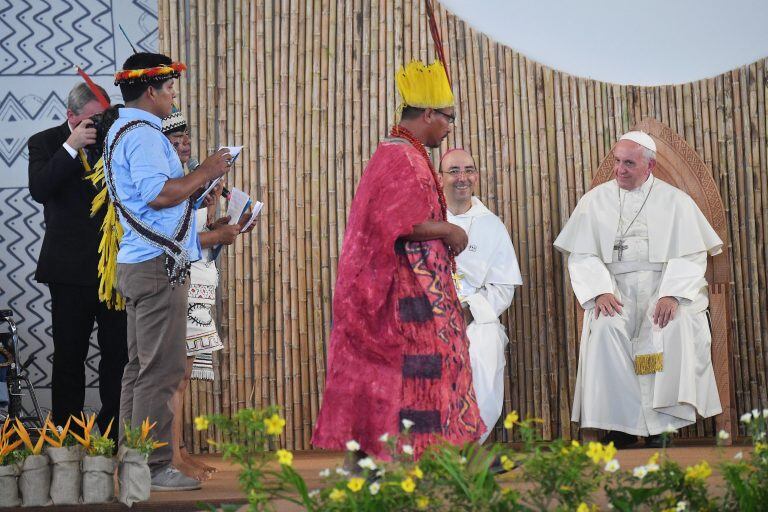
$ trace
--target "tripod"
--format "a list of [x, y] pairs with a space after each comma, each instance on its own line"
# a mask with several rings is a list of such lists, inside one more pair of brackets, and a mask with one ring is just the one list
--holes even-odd
[[[0, 310], [0, 321], [9, 324], [10, 332], [0, 333], [0, 352], [6, 361], [0, 363], [0, 367], [7, 367], [7, 383], [9, 395], [8, 418], [17, 418], [23, 423], [39, 428], [43, 427], [43, 419], [33, 386], [28, 377], [27, 367], [36, 359], [34, 354], [22, 364], [20, 362], [19, 341], [16, 324], [13, 320], [13, 310]], [[23, 416], [22, 399], [24, 394], [22, 390], [22, 384], [24, 389], [28, 391], [34, 408], [34, 416]]]

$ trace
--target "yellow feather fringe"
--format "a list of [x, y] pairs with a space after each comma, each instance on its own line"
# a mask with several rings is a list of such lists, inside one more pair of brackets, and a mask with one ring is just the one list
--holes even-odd
[[435, 109], [446, 108], [454, 105], [454, 98], [445, 69], [441, 62], [437, 61], [428, 66], [420, 61], [412, 61], [398, 71], [396, 77], [397, 87], [405, 105], [418, 108], [430, 108]]
[[646, 375], [659, 372], [663, 370], [663, 353], [654, 353], [652, 354], [644, 354], [635, 356], [634, 366], [636, 375]]
[[106, 205], [107, 210], [101, 228], [102, 236], [99, 246], [100, 257], [98, 267], [98, 274], [100, 279], [99, 288], [99, 299], [112, 309], [121, 310], [125, 309], [125, 299], [116, 291], [116, 261], [119, 248], [119, 243], [123, 235], [123, 230], [118, 218], [117, 212], [113, 204], [109, 199], [104, 180], [104, 172], [103, 159], [100, 159], [94, 167], [93, 172], [87, 175], [86, 179], [92, 182], [95, 187], [101, 189], [92, 201], [90, 215], [93, 216]]

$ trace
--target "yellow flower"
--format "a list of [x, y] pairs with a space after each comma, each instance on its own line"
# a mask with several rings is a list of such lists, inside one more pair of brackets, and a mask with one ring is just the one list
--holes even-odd
[[507, 456], [506, 455], [502, 455], [500, 459], [500, 461], [505, 471], [510, 471], [515, 468], [515, 463]]
[[426, 510], [428, 506], [430, 501], [428, 497], [424, 496], [420, 496], [416, 498], [416, 501], [417, 509], [422, 510]]
[[402, 481], [401, 482], [401, 488], [407, 493], [411, 493], [415, 490], [416, 486], [416, 485], [413, 479], [409, 477], [408, 477]]
[[273, 414], [270, 418], [265, 418], [264, 423], [268, 435], [280, 435], [286, 423], [286, 421], [277, 414]]
[[572, 440], [571, 445], [573, 447], [580, 447], [580, 443], [576, 440]]
[[647, 463], [648, 464], [658, 464], [659, 458], [660, 457], [659, 452], [655, 452], [649, 459]]
[[578, 512], [589, 512], [589, 508], [587, 504], [583, 502], [578, 506], [577, 511]]
[[418, 479], [422, 479], [423, 477], [423, 472], [420, 468], [419, 466], [415, 466], [411, 471], [410, 474]]
[[279, 449], [276, 453], [280, 465], [291, 466], [293, 459], [293, 455], [290, 451], [283, 449]]
[[703, 480], [709, 477], [712, 473], [711, 467], [709, 465], [705, 460], [703, 462], [694, 466], [690, 466], [686, 468], [685, 475], [685, 480], [694, 480], [698, 479]]
[[365, 479], [357, 477], [353, 477], [348, 481], [347, 486], [352, 492], [356, 492], [360, 491], [365, 483]]
[[517, 423], [519, 419], [519, 414], [515, 411], [511, 411], [505, 418], [504, 423], [504, 427], [507, 429], [512, 429], [515, 423]]
[[194, 419], [195, 429], [199, 431], [207, 430], [210, 422], [206, 416], [199, 416]]
[[345, 499], [346, 494], [343, 490], [337, 489], [333, 489], [329, 496], [329, 498], [333, 501], [337, 502], [341, 501]]
[[604, 449], [603, 445], [597, 442], [589, 442], [587, 451], [586, 452], [587, 456], [591, 458], [594, 463], [597, 464], [603, 459]]
[[604, 446], [603, 457], [604, 462], [609, 462], [614, 459], [617, 453], [617, 449], [615, 447], [613, 442], [610, 442], [608, 445]]

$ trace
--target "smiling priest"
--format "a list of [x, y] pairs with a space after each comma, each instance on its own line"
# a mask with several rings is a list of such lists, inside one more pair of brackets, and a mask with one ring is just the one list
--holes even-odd
[[462, 306], [470, 345], [469, 349], [473, 381], [481, 416], [488, 429], [479, 441], [484, 442], [501, 415], [504, 395], [504, 370], [506, 361], [505, 350], [508, 340], [505, 329], [499, 321], [499, 316], [508, 309], [514, 296], [515, 287], [523, 284], [513, 245], [505, 226], [474, 194], [479, 180], [479, 173], [471, 153], [457, 148], [447, 151], [440, 163], [440, 179], [445, 191], [449, 222], [461, 226], [468, 234], [468, 247], [456, 258], [458, 274], [457, 290]]
[[613, 441], [618, 448], [634, 445], [638, 436], [645, 437], [646, 447], [661, 446], [661, 433], [670, 428], [676, 429], [696, 422], [696, 412], [705, 418], [722, 412], [711, 362], [711, 337], [706, 314], [708, 299], [705, 275], [708, 254], [721, 253], [722, 242], [692, 199], [682, 191], [656, 178], [652, 173], [656, 163], [656, 144], [645, 132], [629, 132], [620, 139], [613, 149], [615, 179], [594, 188], [583, 196], [553, 245], [568, 255], [568, 268], [574, 293], [585, 310], [572, 417], [583, 428], [596, 428], [609, 431], [603, 442]]

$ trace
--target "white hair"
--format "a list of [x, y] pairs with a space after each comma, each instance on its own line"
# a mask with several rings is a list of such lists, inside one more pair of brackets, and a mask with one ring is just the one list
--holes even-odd
[[648, 148], [643, 147], [641, 146], [643, 150], [642, 154], [645, 159], [649, 162], [652, 160], [656, 161], [656, 152]]

